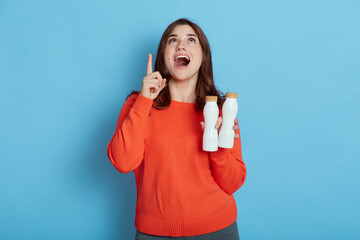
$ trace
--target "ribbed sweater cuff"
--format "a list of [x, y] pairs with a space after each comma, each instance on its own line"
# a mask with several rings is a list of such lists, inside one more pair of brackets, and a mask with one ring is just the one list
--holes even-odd
[[139, 93], [135, 102], [132, 108], [137, 112], [149, 115], [151, 108], [153, 104], [153, 100], [152, 100], [149, 98], [145, 97]]

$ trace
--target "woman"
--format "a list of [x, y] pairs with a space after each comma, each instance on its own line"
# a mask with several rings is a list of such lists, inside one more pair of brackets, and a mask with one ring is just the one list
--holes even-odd
[[[171, 239], [175, 238], [188, 239], [239, 239], [237, 225], [237, 208], [232, 194], [241, 187], [245, 180], [246, 170], [241, 154], [240, 131], [236, 120], [234, 128], [235, 134], [234, 145], [232, 149], [219, 148], [218, 152], [203, 152], [202, 147], [202, 137], [204, 125], [203, 109], [206, 95], [217, 95], [220, 108], [225, 99], [214, 86], [210, 48], [206, 37], [201, 29], [194, 23], [186, 19], [179, 19], [168, 26], [161, 38], [155, 63], [155, 72], [152, 71], [152, 54], [148, 56], [147, 74], [144, 78], [141, 91], [130, 94], [121, 110], [115, 132], [107, 148], [109, 159], [118, 171], [125, 173], [134, 171], [137, 185], [137, 197], [135, 226], [137, 230], [135, 239]], [[215, 127], [220, 130], [222, 120], [220, 116]]]

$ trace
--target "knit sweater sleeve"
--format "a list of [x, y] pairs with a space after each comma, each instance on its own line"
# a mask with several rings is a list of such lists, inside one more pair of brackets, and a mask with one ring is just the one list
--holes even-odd
[[217, 183], [227, 194], [231, 195], [241, 187], [245, 181], [246, 175], [246, 167], [242, 159], [241, 143], [239, 127], [236, 122], [237, 129], [239, 129], [234, 132], [240, 136], [234, 140], [234, 145], [232, 149], [218, 148], [218, 151], [214, 152], [210, 152], [210, 156], [213, 173], [214, 178]]
[[115, 132], [107, 147], [107, 153], [111, 162], [118, 171], [124, 173], [130, 172], [137, 168], [141, 164], [144, 155], [146, 127], [153, 102], [151, 99], [145, 97], [140, 94], [132, 94], [125, 102], [120, 112]]

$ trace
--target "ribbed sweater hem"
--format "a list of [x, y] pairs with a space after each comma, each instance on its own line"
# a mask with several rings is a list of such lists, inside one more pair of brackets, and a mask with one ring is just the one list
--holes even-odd
[[205, 234], [213, 232], [220, 230], [229, 226], [236, 221], [237, 217], [237, 212], [236, 203], [233, 197], [232, 200], [227, 207], [227, 208], [217, 214], [203, 219], [182, 221], [165, 219], [160, 219], [142, 215], [140, 212], [136, 211], [135, 225], [136, 229], [141, 232], [152, 235], [163, 236], [177, 237], [186, 236], [193, 236]]

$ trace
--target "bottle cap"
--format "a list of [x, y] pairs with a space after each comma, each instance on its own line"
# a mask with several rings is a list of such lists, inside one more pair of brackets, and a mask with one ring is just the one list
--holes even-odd
[[206, 96], [205, 100], [208, 101], [218, 102], [217, 101], [217, 96]]
[[227, 92], [226, 95], [227, 98], [233, 98], [237, 99], [238, 98], [238, 94], [236, 93]]

